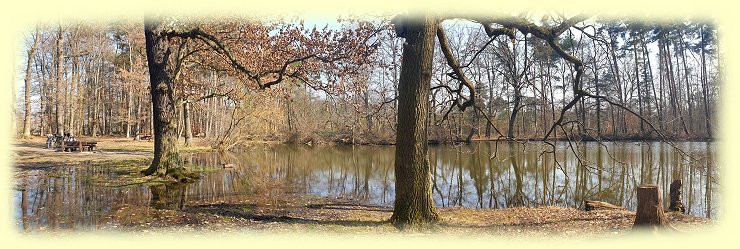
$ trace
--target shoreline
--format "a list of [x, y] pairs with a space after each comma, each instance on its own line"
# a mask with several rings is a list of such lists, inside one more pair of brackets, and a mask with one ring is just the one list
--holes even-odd
[[[92, 229], [107, 231], [126, 231], [140, 233], [178, 231], [209, 231], [326, 232], [361, 234], [395, 234], [399, 232], [386, 221], [391, 217], [392, 207], [365, 204], [355, 201], [341, 199], [286, 195], [262, 199], [252, 196], [238, 196], [228, 201], [206, 202], [188, 201], [182, 209], [161, 208], [157, 204], [143, 205], [113, 205], [104, 226]], [[513, 236], [521, 235], [550, 236], [610, 237], [630, 233], [635, 212], [622, 209], [588, 211], [550, 206], [483, 209], [456, 207], [437, 208], [441, 219], [434, 228], [421, 233], [438, 233], [458, 235], [477, 234]], [[120, 139], [113, 139], [101, 144], [100, 152], [57, 152], [44, 148], [42, 141], [17, 141], [14, 145], [14, 187], [21, 188], [18, 183], [32, 172], [42, 172], [69, 167], [80, 167], [87, 164], [114, 169], [123, 173], [111, 179], [100, 179], [98, 183], [111, 183], [110, 187], [133, 186], [148, 186], [165, 184], [153, 178], [137, 175], [153, 154], [140, 146], [128, 147], [129, 143]], [[683, 230], [694, 231], [714, 228], [715, 220], [668, 212], [668, 217], [673, 225]], [[84, 226], [59, 231], [89, 230]], [[153, 143], [135, 140], [134, 145], [140, 144], [148, 146]], [[19, 220], [14, 220], [15, 225], [19, 225]], [[49, 230], [45, 228], [32, 231]]]

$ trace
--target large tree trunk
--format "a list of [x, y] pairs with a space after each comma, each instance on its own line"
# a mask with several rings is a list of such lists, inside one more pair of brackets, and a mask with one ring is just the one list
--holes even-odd
[[437, 21], [426, 14], [422, 19], [414, 19], [396, 26], [397, 31], [405, 27], [405, 34], [406, 42], [404, 43], [399, 86], [399, 105], [396, 137], [395, 176], [395, 200], [394, 211], [390, 221], [398, 228], [402, 229], [434, 222], [438, 220], [432, 196], [432, 178], [428, 159], [427, 128], [428, 108], [432, 66], [437, 25]]
[[154, 158], [150, 166], [144, 171], [145, 175], [159, 174], [172, 176], [178, 181], [188, 181], [192, 176], [181, 165], [179, 161], [179, 152], [177, 146], [177, 118], [175, 117], [177, 110], [174, 94], [175, 80], [174, 82], [176, 56], [172, 53], [171, 44], [173, 40], [165, 38], [162, 33], [166, 26], [159, 20], [148, 19], [145, 23], [145, 34], [147, 59], [150, 78], [150, 88], [153, 106], [154, 146]]
[[39, 42], [39, 34], [38, 29], [35, 32], [33, 46], [29, 50], [27, 54], [27, 60], [25, 80], [25, 86], [24, 105], [25, 111], [24, 115], [23, 138], [27, 139], [31, 137], [30, 127], [31, 115], [31, 102], [30, 98], [31, 86], [31, 79], [33, 59], [37, 50]]

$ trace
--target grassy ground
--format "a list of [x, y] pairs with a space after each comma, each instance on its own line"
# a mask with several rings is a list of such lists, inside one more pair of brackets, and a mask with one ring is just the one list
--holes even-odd
[[[160, 209], [148, 206], [121, 205], [114, 207], [106, 224], [113, 224], [99, 229], [119, 231], [132, 231], [141, 233], [183, 231], [255, 231], [300, 233], [305, 232], [323, 232], [371, 235], [382, 234], [398, 234], [397, 230], [385, 221], [390, 218], [392, 211], [390, 207], [366, 205], [342, 200], [300, 196], [288, 196], [272, 197], [268, 200], [246, 196], [235, 201], [212, 203], [190, 203], [180, 210]], [[577, 238], [611, 237], [630, 233], [635, 212], [624, 210], [603, 210], [587, 211], [547, 206], [534, 208], [481, 209], [455, 208], [438, 208], [441, 221], [430, 229], [417, 232], [458, 236], [485, 235], [558, 237]], [[56, 152], [45, 148], [45, 138], [15, 141], [15, 177], [20, 180], [29, 169], [42, 170], [73, 166], [85, 163], [112, 167], [123, 172], [114, 178], [96, 179], [96, 183], [117, 186], [135, 184], [157, 184], [157, 178], [145, 177], [139, 173], [152, 157], [153, 143], [149, 141], [136, 141], [118, 138], [97, 138], [99, 150], [94, 152]], [[668, 216], [673, 225], [681, 231], [687, 232], [711, 229], [714, 221], [670, 212]], [[207, 146], [187, 148], [183, 151], [198, 151], [211, 150]]]

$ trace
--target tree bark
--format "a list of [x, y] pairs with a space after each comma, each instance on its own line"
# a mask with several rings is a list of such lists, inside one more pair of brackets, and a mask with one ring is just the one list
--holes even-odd
[[438, 217], [432, 197], [432, 177], [428, 159], [427, 128], [428, 108], [432, 66], [435, 42], [435, 38], [438, 21], [426, 14], [420, 19], [409, 19], [406, 23], [396, 24], [397, 34], [400, 28], [405, 28], [406, 34], [400, 34], [406, 38], [403, 49], [399, 87], [396, 152], [395, 161], [395, 202], [393, 215], [390, 220], [397, 228], [402, 229], [418, 226], [438, 221]]
[[637, 204], [636, 217], [632, 228], [643, 227], [648, 227], [650, 226], [655, 227], [664, 226], [668, 223], [663, 210], [662, 192], [659, 187], [655, 185], [644, 185], [637, 188]]
[[173, 40], [166, 38], [163, 34], [166, 25], [159, 20], [147, 19], [145, 23], [145, 32], [147, 58], [150, 81], [150, 90], [152, 99], [153, 111], [154, 149], [154, 158], [150, 166], [144, 171], [145, 175], [159, 174], [172, 176], [178, 181], [188, 181], [194, 177], [181, 166], [177, 144], [177, 120], [176, 116], [177, 108], [174, 96], [175, 80], [174, 82], [176, 59], [171, 47]]
[[33, 46], [29, 50], [27, 54], [27, 60], [25, 80], [25, 86], [24, 105], [25, 111], [24, 115], [23, 138], [27, 139], [31, 137], [30, 127], [31, 117], [31, 101], [30, 97], [31, 89], [31, 79], [33, 59], [37, 50], [39, 42], [39, 32], [37, 28], [34, 35]]
[[681, 197], [681, 192], [682, 182], [679, 178], [679, 180], [674, 180], [670, 185], [669, 195], [670, 197], [670, 203], [669, 210], [678, 212], [685, 213], [685, 207], [682, 202]]

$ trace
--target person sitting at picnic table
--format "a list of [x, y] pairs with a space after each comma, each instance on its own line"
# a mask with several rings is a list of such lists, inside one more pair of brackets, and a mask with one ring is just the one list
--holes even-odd
[[66, 137], [65, 141], [68, 142], [72, 142], [77, 141], [74, 135], [70, 133], [65, 133], [65, 137]]
[[56, 140], [56, 136], [53, 134], [47, 134], [47, 142], [46, 140], [47, 148], [50, 149], [51, 149], [54, 144]]

